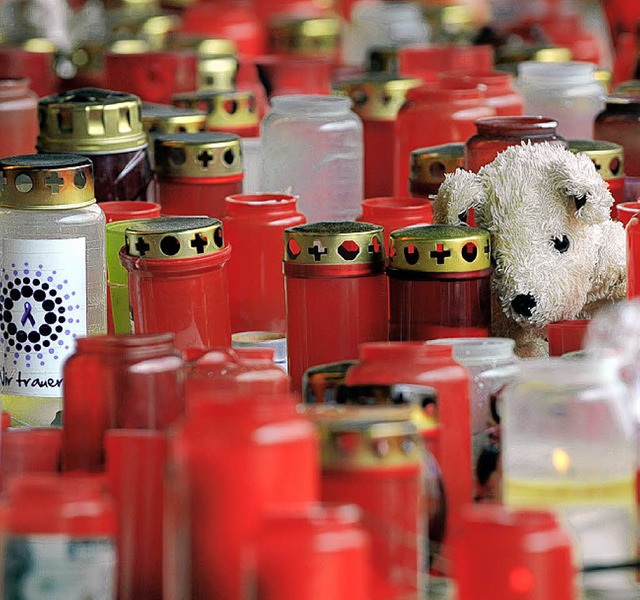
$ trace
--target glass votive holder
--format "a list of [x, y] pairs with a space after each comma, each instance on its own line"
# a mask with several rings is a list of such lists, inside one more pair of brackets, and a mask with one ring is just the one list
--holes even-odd
[[620, 222], [626, 227], [629, 222], [634, 215], [640, 212], [640, 201], [636, 201], [634, 202], [627, 202], [621, 203], [616, 205], [616, 219]]

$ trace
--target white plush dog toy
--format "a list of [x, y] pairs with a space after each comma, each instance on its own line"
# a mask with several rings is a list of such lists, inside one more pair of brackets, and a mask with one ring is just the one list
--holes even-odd
[[521, 356], [540, 356], [548, 353], [545, 328], [548, 323], [568, 319], [589, 318], [602, 306], [624, 298], [626, 292], [625, 237], [622, 224], [610, 220], [610, 209], [614, 200], [587, 154], [574, 154], [558, 145], [524, 143], [520, 146], [509, 147], [476, 174], [460, 169], [446, 176], [434, 204], [436, 223], [461, 223], [470, 208], [474, 208], [476, 225], [491, 232], [493, 270], [492, 283], [492, 335], [516, 339], [516, 351]]

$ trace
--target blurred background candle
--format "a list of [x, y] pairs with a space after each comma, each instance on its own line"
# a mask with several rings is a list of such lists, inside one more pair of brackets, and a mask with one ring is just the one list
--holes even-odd
[[[521, 363], [521, 373], [517, 380], [504, 390], [502, 405], [502, 464], [504, 501], [506, 505], [517, 508], [550, 509], [556, 511], [572, 536], [578, 566], [629, 561], [636, 556], [635, 432], [626, 390], [611, 359], [571, 359], [561, 358]], [[628, 572], [621, 570], [583, 575], [583, 585], [600, 590], [631, 589], [632, 579]]]
[[410, 159], [409, 192], [412, 197], [425, 198], [437, 195], [440, 184], [444, 181], [446, 173], [452, 173], [458, 168], [464, 168], [464, 143], [454, 143], [416, 149], [411, 152]]

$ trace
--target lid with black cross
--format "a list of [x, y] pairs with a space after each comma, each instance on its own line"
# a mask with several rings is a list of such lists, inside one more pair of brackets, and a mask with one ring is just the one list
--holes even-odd
[[126, 229], [125, 234], [126, 253], [131, 256], [147, 259], [179, 259], [210, 255], [221, 251], [224, 247], [224, 240], [221, 220], [205, 217], [161, 217], [137, 222]]
[[404, 228], [390, 233], [389, 270], [391, 275], [395, 271], [408, 271], [426, 273], [466, 273], [486, 270], [490, 268], [490, 236], [488, 231], [463, 225], [430, 225]]
[[358, 264], [370, 264], [383, 266], [385, 259], [383, 239], [383, 227], [367, 223], [351, 221], [341, 222], [317, 222], [290, 228], [285, 230], [285, 263], [312, 266], [330, 265], [335, 266], [346, 266]]
[[83, 156], [72, 154], [34, 154], [9, 157], [0, 159], [0, 206], [24, 210], [48, 210], [75, 209], [88, 206], [96, 202], [94, 188], [92, 161]]
[[211, 130], [239, 127], [247, 127], [256, 126], [259, 121], [256, 96], [254, 92], [247, 90], [228, 90], [220, 91], [207, 89], [198, 91], [175, 94], [172, 98], [172, 104], [178, 107], [195, 109], [203, 111], [207, 114], [207, 127]]
[[160, 177], [178, 177], [203, 179], [242, 175], [243, 168], [240, 138], [234, 134], [214, 132], [200, 132], [198, 133], [178, 133], [161, 135], [155, 139], [154, 148], [156, 166], [155, 171]]

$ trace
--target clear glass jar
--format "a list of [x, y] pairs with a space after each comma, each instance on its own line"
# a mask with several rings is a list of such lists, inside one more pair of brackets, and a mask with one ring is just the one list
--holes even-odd
[[363, 194], [363, 129], [361, 119], [351, 109], [351, 100], [347, 98], [317, 95], [291, 95], [272, 98], [273, 110], [262, 120], [261, 133], [263, 148], [262, 191], [283, 192], [299, 196], [298, 206], [309, 222], [353, 220], [358, 216]]
[[75, 338], [106, 332], [105, 215], [95, 202], [91, 161], [78, 155], [43, 154], [7, 158], [0, 161], [0, 170], [6, 182], [0, 194], [0, 237], [2, 244], [0, 256], [2, 284], [0, 291], [3, 307], [1, 330], [2, 397], [4, 408], [10, 412], [15, 422], [22, 425], [41, 426], [51, 424], [62, 407], [63, 363], [73, 352]]
[[[520, 363], [521, 372], [516, 382], [506, 388], [502, 397], [502, 457], [504, 504], [519, 508], [554, 509], [573, 535], [578, 566], [635, 560], [636, 552], [635, 454], [634, 423], [627, 388], [618, 377], [618, 372], [612, 360], [554, 358]], [[628, 571], [619, 570], [583, 575], [583, 584], [606, 589], [624, 589], [632, 583]]]
[[593, 139], [595, 117], [604, 107], [605, 90], [603, 85], [594, 78], [596, 66], [590, 63], [574, 61], [560, 62], [549, 62], [527, 61], [519, 64], [517, 86], [524, 99], [524, 115], [543, 115], [557, 120], [559, 124], [558, 132], [567, 139]]

